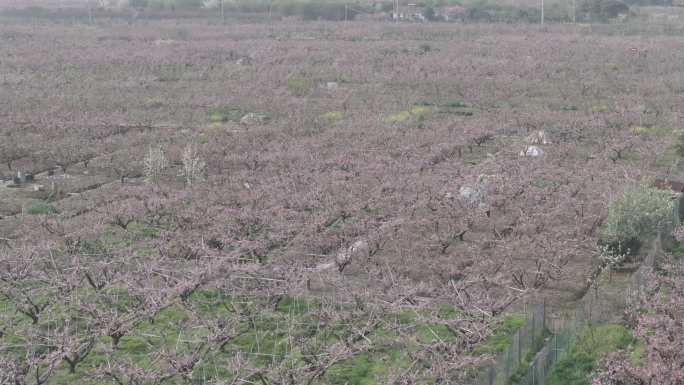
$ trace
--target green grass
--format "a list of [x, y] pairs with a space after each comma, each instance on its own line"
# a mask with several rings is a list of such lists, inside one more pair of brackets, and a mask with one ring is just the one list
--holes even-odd
[[430, 108], [423, 105], [415, 105], [407, 110], [398, 112], [390, 115], [384, 118], [383, 122], [387, 124], [395, 124], [406, 123], [414, 121], [420, 125], [424, 120], [426, 115], [431, 112]]
[[439, 113], [456, 115], [463, 116], [471, 116], [475, 114], [476, 109], [464, 102], [459, 100], [452, 100], [442, 105], [439, 109]]
[[292, 314], [301, 315], [305, 314], [309, 311], [310, 307], [310, 303], [307, 301], [302, 299], [285, 296], [278, 303], [276, 307], [276, 311], [287, 314]]
[[57, 209], [51, 204], [47, 202], [41, 201], [32, 203], [26, 210], [26, 213], [30, 215], [51, 214], [57, 213]]
[[427, 344], [438, 341], [443, 342], [451, 343], [456, 342], [456, 337], [445, 325], [439, 324], [418, 324], [415, 328], [415, 333], [416, 339], [419, 343], [423, 344]]
[[359, 354], [349, 359], [336, 364], [331, 367], [326, 374], [324, 383], [332, 385], [373, 385], [378, 383], [382, 383], [389, 373], [389, 368], [405, 368], [411, 364], [407, 353], [398, 348], [386, 348], [372, 351], [373, 352]]
[[328, 124], [333, 124], [338, 122], [344, 119], [345, 116], [343, 112], [339, 111], [330, 111], [332, 112], [328, 112], [321, 115], [320, 116], [321, 119]]
[[287, 89], [295, 96], [299, 97], [304, 96], [309, 93], [310, 86], [306, 79], [296, 77], [292, 77], [287, 80]]
[[473, 350], [473, 353], [477, 355], [488, 354], [496, 354], [504, 351], [508, 345], [510, 345], [512, 339], [512, 335], [525, 323], [526, 318], [524, 315], [516, 314], [509, 314], [503, 318], [495, 333], [488, 338], [484, 343]]
[[570, 343], [567, 355], [554, 365], [546, 384], [551, 385], [589, 385], [591, 381], [591, 373], [596, 369], [598, 361], [607, 353], [635, 346], [633, 358], [636, 361], [640, 360], [640, 355], [639, 344], [625, 327], [621, 325], [601, 325], [588, 327], [574, 338]]
[[160, 233], [160, 228], [152, 227], [142, 223], [134, 222], [127, 227], [128, 231], [133, 234], [138, 238], [146, 238], [150, 239], [157, 238]]
[[451, 100], [444, 104], [444, 107], [453, 108], [465, 108], [469, 106], [464, 102], [465, 101], [460, 100]]
[[527, 373], [528, 373], [529, 365], [534, 359], [536, 355], [544, 346], [546, 338], [551, 334], [549, 330], [544, 330], [533, 342], [533, 344], [529, 350], [522, 352], [523, 355], [518, 365], [514, 370], [510, 378], [510, 382], [512, 385], [521, 384], [521, 382], [524, 378]]
[[219, 107], [210, 108], [208, 111], [209, 120], [214, 123], [221, 123], [230, 121], [233, 122], [239, 122], [244, 114], [240, 108], [231, 106], [223, 106]]
[[[141, 368], [150, 368], [153, 363], [149, 355], [158, 350], [189, 352], [210, 332], [205, 327], [193, 327], [192, 312], [210, 319], [240, 320], [236, 330], [238, 335], [229, 342], [224, 351], [211, 351], [201, 364], [202, 369], [197, 371], [198, 383], [219, 378], [223, 380], [232, 378], [226, 364], [237, 351], [241, 351], [257, 367], [305, 367], [305, 360], [325, 352], [330, 346], [348, 338], [352, 338], [371, 321], [370, 314], [356, 309], [340, 309], [349, 316], [332, 322], [320, 318], [321, 302], [286, 296], [269, 305], [269, 299], [237, 299], [215, 290], [198, 290], [188, 297], [185, 304], [177, 303], [159, 312], [153, 320], [143, 320], [129, 333], [121, 338], [114, 353], [116, 359], [129, 360]], [[384, 315], [376, 327], [363, 337], [372, 342], [366, 350], [333, 364], [314, 385], [331, 384], [373, 384], [387, 380], [389, 374], [408, 369], [413, 362], [412, 354], [433, 343], [457, 343], [457, 338], [446, 323], [461, 316], [459, 311], [448, 305], [432, 309], [411, 309]], [[98, 339], [98, 344], [86, 359], [77, 366], [76, 373], [69, 373], [67, 365], [60, 364], [50, 384], [91, 384], [88, 374], [92, 369], [103, 364], [106, 357], [101, 351], [112, 344], [111, 338], [105, 336]], [[23, 345], [22, 333], [31, 326], [29, 318], [16, 314], [15, 330], [8, 330], [0, 340], [0, 344]], [[489, 343], [497, 349], [508, 340], [505, 335], [515, 331], [523, 319], [517, 316], [507, 316], [499, 324], [500, 331]], [[111, 287], [105, 294], [118, 298], [115, 306], [123, 312], [131, 310], [133, 299], [118, 288]], [[57, 328], [73, 310], [56, 303], [50, 308], [53, 315], [50, 328]], [[417, 370], [429, 370], [430, 363], [429, 360], [413, 367]], [[14, 313], [11, 303], [0, 303], [2, 309]], [[24, 355], [22, 347], [13, 352], [20, 361]], [[95, 294], [87, 287], [81, 295], [89, 297]]]

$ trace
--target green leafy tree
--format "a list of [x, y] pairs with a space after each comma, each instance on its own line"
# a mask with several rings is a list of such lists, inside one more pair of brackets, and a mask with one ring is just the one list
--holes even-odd
[[429, 6], [425, 7], [423, 14], [426, 19], [430, 21], [432, 21], [436, 20], [436, 15], [435, 10], [432, 6]]
[[610, 205], [604, 232], [604, 238], [611, 242], [627, 242], [633, 240], [642, 240], [656, 234], [659, 226], [672, 219], [673, 207], [673, 197], [671, 192], [643, 186], [633, 186], [627, 188], [620, 197], [613, 201]]

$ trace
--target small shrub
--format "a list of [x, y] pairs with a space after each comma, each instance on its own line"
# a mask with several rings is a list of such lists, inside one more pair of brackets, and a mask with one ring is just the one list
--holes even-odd
[[321, 119], [325, 121], [325, 122], [329, 124], [333, 124], [344, 119], [344, 113], [340, 111], [332, 111], [321, 115]]
[[640, 135], [647, 134], [649, 131], [650, 130], [646, 127], [640, 126], [635, 126], [630, 129], [631, 133], [635, 135]]
[[410, 119], [411, 115], [410, 112], [406, 111], [401, 111], [401, 112], [389, 115], [383, 120], [387, 124], [396, 124], [405, 122]]
[[596, 113], [605, 113], [610, 111], [610, 109], [607, 105], [603, 104], [601, 105], [595, 105], [591, 107], [591, 112]]
[[387, 124], [395, 124], [407, 122], [412, 119], [421, 126], [424, 123], [425, 115], [430, 112], [430, 108], [422, 105], [415, 105], [407, 110], [403, 111], [387, 116], [383, 121]]
[[620, 243], [618, 243], [617, 247], [611, 247], [608, 245], [604, 245], [599, 247], [599, 259], [601, 263], [611, 269], [621, 265], [627, 259], [627, 255], [632, 252], [627, 248], [622, 252], [622, 248]]
[[433, 49], [431, 45], [426, 43], [419, 45], [419, 53], [422, 54], [426, 54], [432, 51]]
[[627, 239], [615, 241], [611, 241], [599, 240], [598, 245], [601, 253], [606, 253], [613, 256], [623, 255], [625, 259], [637, 255], [641, 247], [642, 243], [639, 239], [633, 238], [631, 239]]

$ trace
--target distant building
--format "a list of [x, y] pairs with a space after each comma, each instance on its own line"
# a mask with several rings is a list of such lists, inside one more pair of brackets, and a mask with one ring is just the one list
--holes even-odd
[[426, 21], [424, 14], [424, 7], [420, 6], [416, 4], [411, 3], [406, 5], [400, 5], [397, 10], [392, 16], [393, 20], [400, 21]]
[[457, 6], [449, 6], [445, 7], [440, 7], [435, 9], [435, 18], [446, 22], [463, 21], [467, 16], [467, 10], [465, 7]]

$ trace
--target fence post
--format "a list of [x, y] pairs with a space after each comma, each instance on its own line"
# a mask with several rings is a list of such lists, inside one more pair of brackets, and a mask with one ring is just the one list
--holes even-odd
[[535, 317], [535, 312], [532, 312], [532, 323], [531, 342], [531, 348], [535, 347], [534, 346], [535, 332], [535, 322], [536, 324]]
[[535, 381], [536, 367], [536, 363], [534, 360], [531, 367], [532, 377], [532, 384], [530, 385], [535, 385]]
[[516, 332], [516, 333], [518, 337], [518, 367], [522, 361], [521, 352], [522, 354], [521, 341], [522, 336], [521, 332], [521, 329], [523, 328], [519, 328]]
[[557, 335], [554, 334], [553, 338], [554, 344], [553, 342], [554, 350], [554, 362], [556, 362], [559, 358], [558, 346], [557, 341]]
[[504, 385], [508, 385], [509, 384], [510, 372], [510, 360], [511, 350], [509, 346], [506, 350], [505, 361], [505, 366], [504, 381]]

